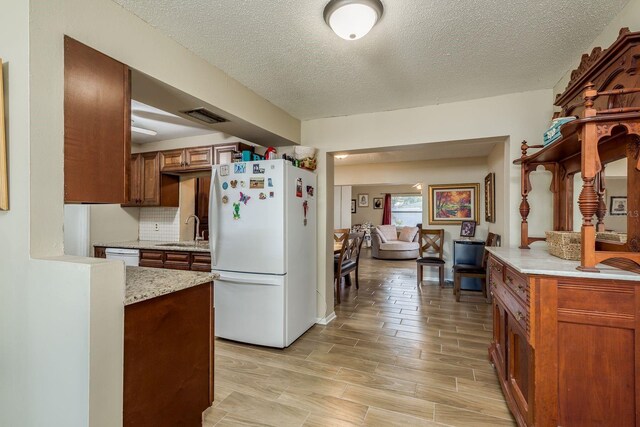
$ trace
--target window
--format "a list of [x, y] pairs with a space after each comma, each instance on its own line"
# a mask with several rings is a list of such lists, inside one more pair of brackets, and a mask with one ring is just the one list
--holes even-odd
[[414, 226], [419, 223], [422, 223], [422, 195], [391, 195], [391, 224], [398, 226]]

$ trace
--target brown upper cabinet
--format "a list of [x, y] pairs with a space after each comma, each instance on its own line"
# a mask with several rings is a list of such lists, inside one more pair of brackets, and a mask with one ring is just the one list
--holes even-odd
[[234, 152], [240, 152], [244, 150], [248, 150], [254, 153], [254, 147], [238, 142], [237, 143], [227, 144], [220, 144], [213, 147], [215, 164], [228, 164], [233, 162], [233, 156]]
[[129, 175], [131, 102], [130, 97], [130, 73], [127, 66], [65, 35], [64, 43], [64, 203], [126, 203], [129, 195]]
[[131, 157], [131, 180], [129, 200], [124, 206], [152, 206], [175, 207], [179, 207], [179, 177], [175, 176], [160, 174], [160, 158], [162, 154], [158, 152], [133, 154]]
[[194, 171], [211, 169], [212, 163], [212, 157], [213, 151], [211, 146], [206, 147], [197, 147], [166, 151], [161, 152], [160, 169], [163, 172], [177, 172]]

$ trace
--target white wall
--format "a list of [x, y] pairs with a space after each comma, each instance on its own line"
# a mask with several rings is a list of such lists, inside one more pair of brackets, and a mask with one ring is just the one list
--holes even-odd
[[336, 229], [341, 228], [351, 228], [352, 223], [351, 206], [352, 190], [351, 186], [334, 186], [334, 225]]
[[[333, 305], [332, 272], [327, 262], [332, 256], [331, 241], [325, 238], [328, 230], [333, 229], [332, 211], [333, 197], [326, 198], [326, 188], [333, 187], [334, 164], [333, 157], [326, 154], [360, 149], [369, 150], [377, 148], [450, 141], [471, 140], [479, 138], [503, 137], [508, 142], [508, 170], [505, 166], [505, 181], [504, 202], [509, 208], [508, 215], [509, 221], [504, 234], [508, 237], [502, 244], [514, 246], [518, 245], [520, 217], [518, 210], [520, 198], [520, 170], [510, 162], [520, 156], [520, 144], [523, 139], [533, 144], [540, 142], [553, 114], [551, 90], [540, 90], [454, 103], [428, 106], [409, 109], [305, 121], [302, 125], [302, 144], [319, 148], [318, 180], [319, 184], [319, 201], [327, 201], [326, 205], [319, 203], [319, 265], [326, 268], [319, 268], [318, 280], [320, 293], [325, 296], [327, 307]], [[542, 203], [536, 210], [537, 219], [533, 220], [531, 227], [535, 232], [539, 227], [540, 233], [551, 226], [551, 210], [548, 204]], [[319, 311], [325, 305], [319, 303]], [[321, 317], [329, 314], [321, 312]]]
[[0, 320], [0, 426], [73, 426], [77, 425], [116, 426], [121, 424], [122, 404], [122, 330], [124, 275], [122, 263], [63, 257], [63, 34], [68, 35], [179, 89], [267, 130], [293, 141], [300, 139], [300, 122], [260, 97], [110, 0], [76, 0], [18, 1], [3, 0], [0, 4], [0, 56], [4, 60], [8, 150], [11, 211], [0, 213]]
[[[351, 215], [351, 222], [354, 224], [361, 224], [365, 222], [369, 222], [374, 225], [379, 225], [382, 223], [383, 209], [374, 209], [373, 198], [382, 198], [384, 204], [384, 196], [386, 193], [393, 194], [421, 194], [411, 185], [369, 185], [365, 186], [359, 185], [352, 187], [353, 195], [353, 199], [356, 199], [356, 213]], [[357, 202], [359, 194], [369, 194], [369, 207], [362, 207], [358, 206]], [[348, 173], [348, 166], [344, 166], [336, 167], [336, 174], [343, 180]], [[380, 165], [368, 165], [376, 169], [380, 167], [384, 167], [384, 164]]]
[[96, 244], [103, 243], [130, 241], [138, 239], [139, 223], [141, 208], [132, 207], [124, 208], [119, 205], [91, 205], [90, 212], [91, 234], [90, 233], [91, 247]]

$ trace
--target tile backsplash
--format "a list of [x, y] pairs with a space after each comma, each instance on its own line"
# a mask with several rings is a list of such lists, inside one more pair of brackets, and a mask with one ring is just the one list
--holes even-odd
[[139, 240], [151, 241], [178, 242], [180, 235], [180, 213], [179, 208], [167, 208], [159, 207], [157, 208], [144, 208], [140, 209], [139, 235]]

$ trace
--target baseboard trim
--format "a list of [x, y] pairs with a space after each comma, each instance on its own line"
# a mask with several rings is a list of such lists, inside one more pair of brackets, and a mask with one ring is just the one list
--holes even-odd
[[336, 312], [331, 312], [331, 313], [323, 318], [318, 318], [316, 322], [318, 324], [323, 325], [327, 325], [337, 317], [335, 313]]

